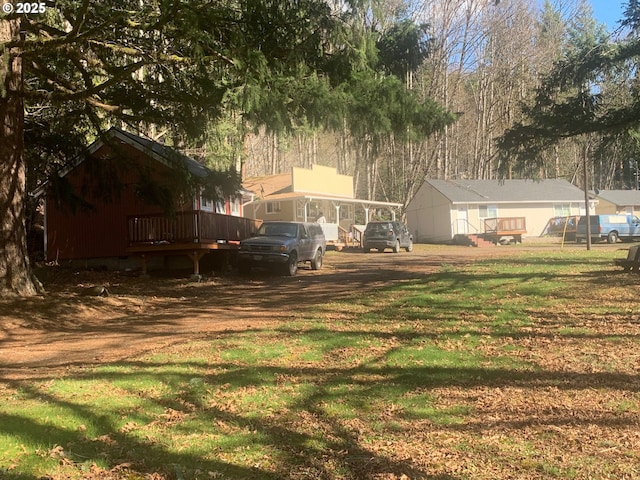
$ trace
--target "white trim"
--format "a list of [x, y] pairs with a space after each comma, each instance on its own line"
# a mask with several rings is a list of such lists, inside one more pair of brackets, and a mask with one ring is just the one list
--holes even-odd
[[258, 199], [245, 203], [245, 205], [266, 203], [271, 202], [283, 202], [299, 200], [310, 202], [311, 201], [320, 200], [335, 201], [343, 203], [358, 204], [365, 205], [371, 207], [388, 207], [401, 208], [403, 204], [399, 203], [375, 201], [371, 200], [363, 200], [351, 198], [334, 197], [326, 196], [300, 195], [277, 199], [269, 199], [269, 197]]

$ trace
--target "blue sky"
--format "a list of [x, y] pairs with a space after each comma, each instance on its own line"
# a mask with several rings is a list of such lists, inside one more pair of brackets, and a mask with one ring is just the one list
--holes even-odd
[[595, 18], [599, 21], [606, 24], [611, 32], [618, 27], [618, 22], [622, 17], [622, 13], [627, 4], [627, 0], [589, 0], [593, 8]]

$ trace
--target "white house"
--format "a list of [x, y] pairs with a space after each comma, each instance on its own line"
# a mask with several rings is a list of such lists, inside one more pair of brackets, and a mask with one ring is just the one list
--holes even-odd
[[[426, 180], [407, 207], [406, 215], [408, 227], [418, 242], [449, 242], [459, 235], [481, 234], [486, 232], [487, 219], [524, 219], [521, 224], [524, 228], [522, 237], [543, 235], [551, 218], [584, 215], [586, 210], [584, 192], [565, 180]], [[593, 203], [591, 209], [593, 214]]]

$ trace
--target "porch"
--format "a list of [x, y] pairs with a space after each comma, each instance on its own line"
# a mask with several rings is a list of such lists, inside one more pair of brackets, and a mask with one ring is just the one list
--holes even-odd
[[357, 248], [361, 247], [362, 241], [362, 233], [364, 230], [365, 226], [352, 224], [348, 229], [336, 223], [319, 223], [326, 237], [327, 247], [332, 247], [339, 252], [345, 248]]
[[502, 218], [488, 218], [483, 220], [483, 237], [487, 240], [497, 243], [504, 237], [512, 237], [516, 243], [522, 243], [522, 235], [527, 233], [526, 226], [526, 217], [504, 217]]
[[467, 232], [472, 227], [474, 233], [458, 233], [454, 234], [454, 243], [475, 246], [481, 246], [494, 245], [502, 242], [507, 238], [511, 238], [517, 243], [522, 243], [522, 235], [527, 234], [526, 225], [526, 217], [497, 217], [495, 218], [487, 218], [482, 220], [481, 228], [476, 228], [470, 225], [466, 226]]
[[186, 255], [193, 261], [194, 276], [200, 276], [200, 261], [204, 255], [212, 251], [221, 250], [228, 252], [236, 250], [241, 240], [250, 237], [258, 228], [263, 221], [246, 218], [207, 212], [197, 210], [178, 212], [174, 216], [156, 215], [134, 215], [127, 217], [128, 242], [129, 246], [127, 251], [140, 257], [142, 264], [142, 274], [147, 276], [147, 261], [150, 256]]

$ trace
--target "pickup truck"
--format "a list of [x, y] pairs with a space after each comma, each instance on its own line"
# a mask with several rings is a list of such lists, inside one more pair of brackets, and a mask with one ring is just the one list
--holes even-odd
[[254, 267], [261, 268], [277, 268], [287, 275], [294, 276], [298, 273], [298, 262], [310, 262], [312, 269], [317, 270], [321, 268], [323, 259], [326, 249], [326, 241], [321, 225], [314, 223], [275, 221], [270, 221], [262, 224], [254, 236], [241, 241], [238, 253], [239, 268], [241, 272], [247, 273]]

